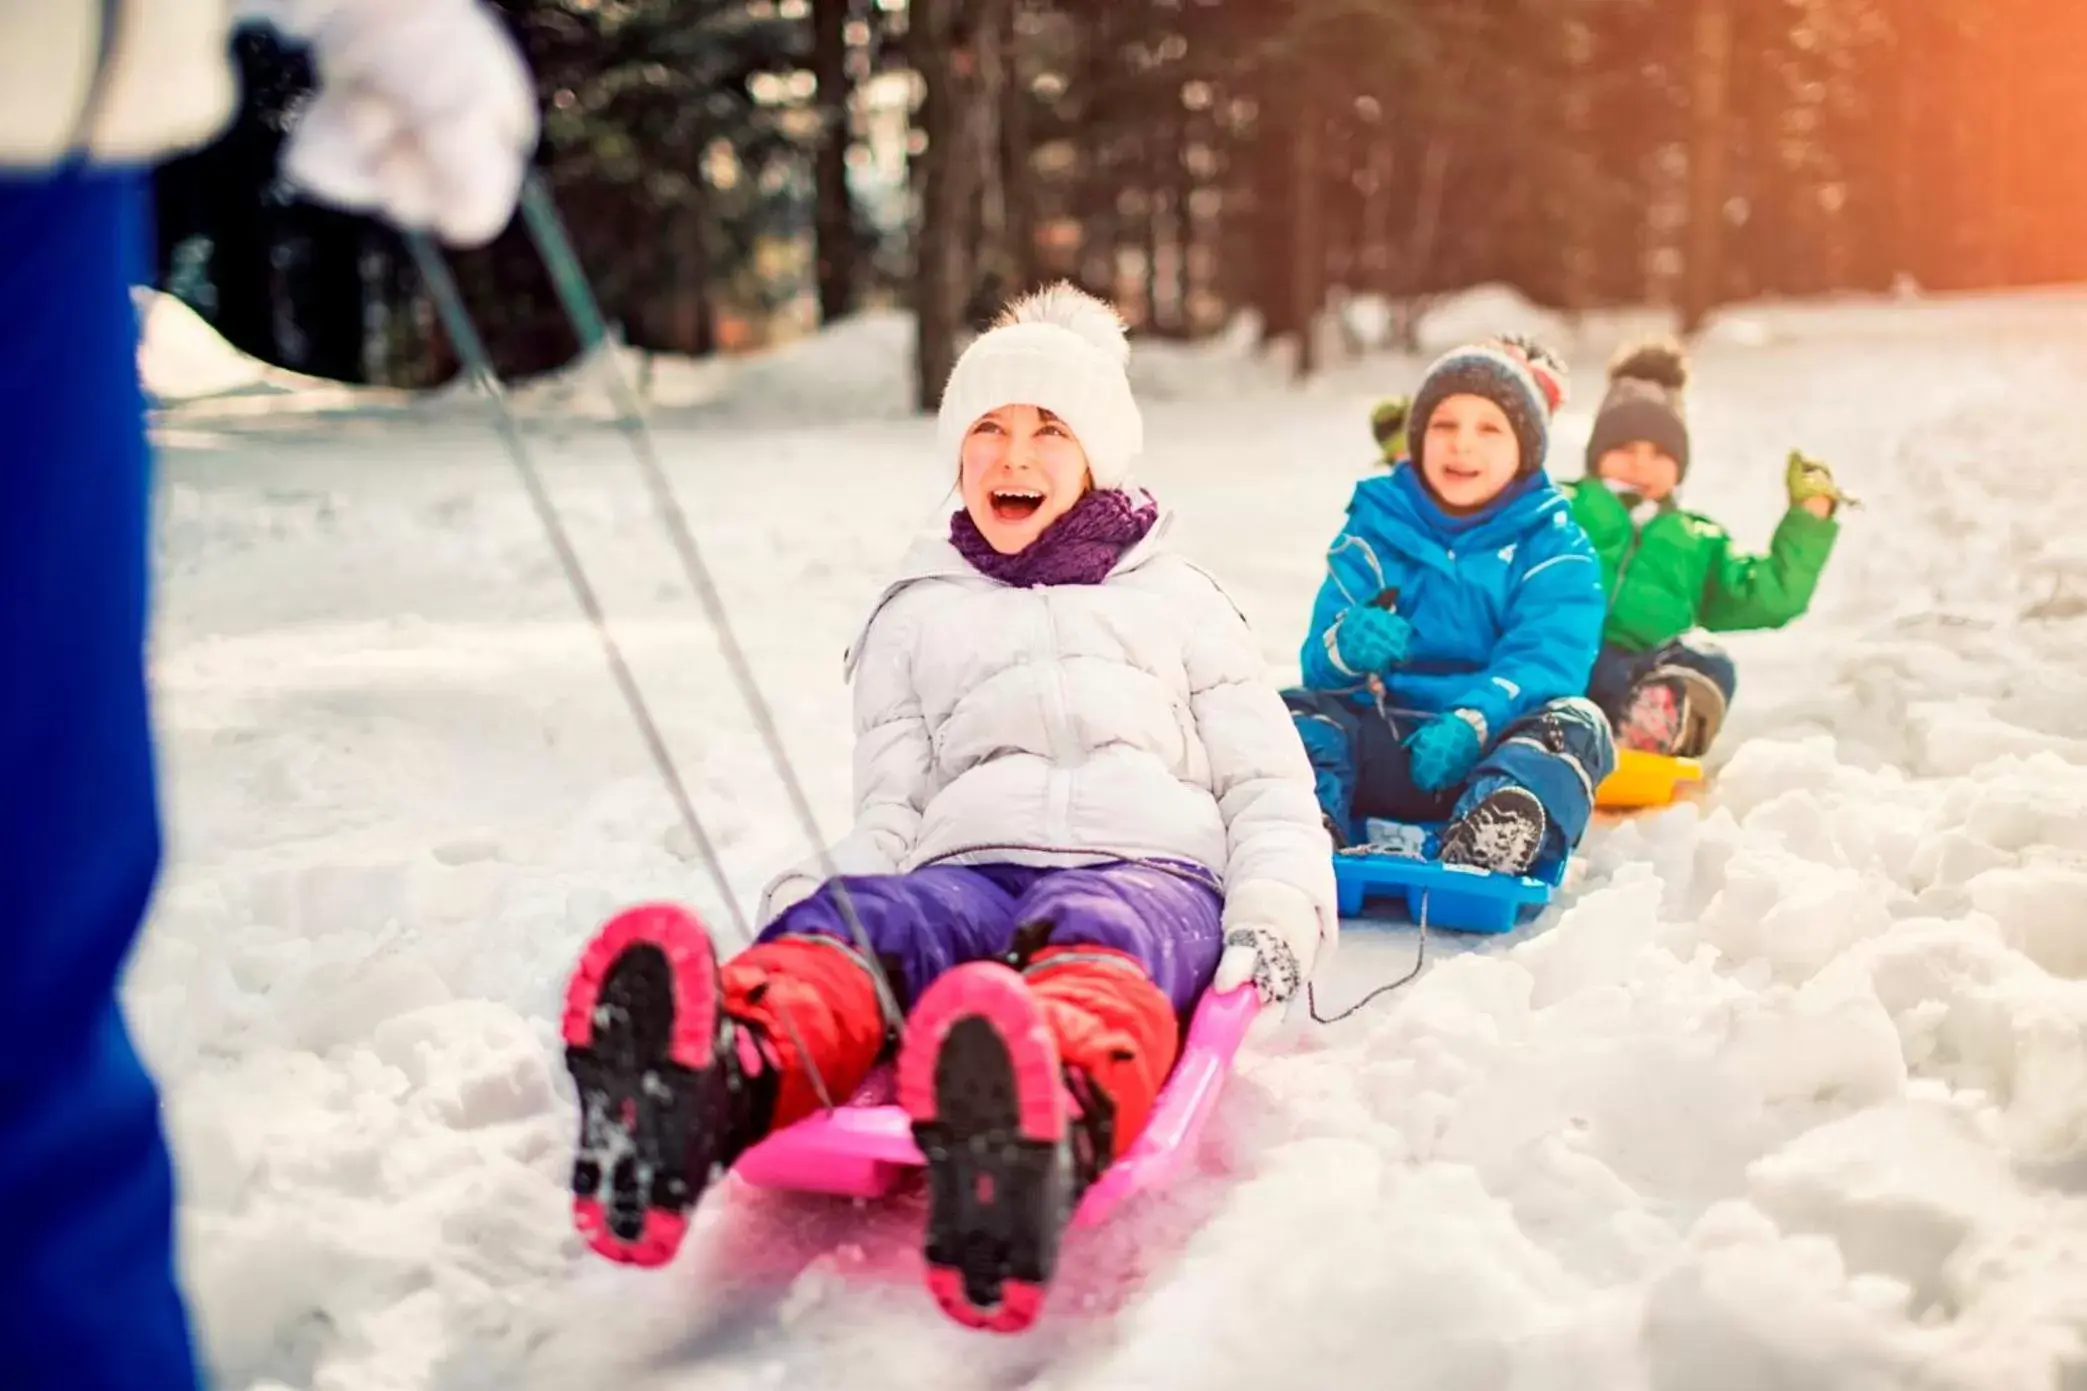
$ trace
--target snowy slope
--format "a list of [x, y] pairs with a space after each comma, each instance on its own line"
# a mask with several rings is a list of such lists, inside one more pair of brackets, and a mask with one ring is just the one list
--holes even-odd
[[[227, 411], [218, 397], [166, 410], [155, 663], [170, 820], [170, 871], [127, 989], [144, 1047], [164, 1078], [181, 1167], [185, 1270], [221, 1387], [492, 1388], [1371, 1386], [1569, 1391], [2080, 1386], [2087, 1370], [2087, 680], [2087, 458], [2076, 419], [2087, 344], [2077, 296], [1762, 309], [1728, 314], [1699, 359], [1692, 501], [1759, 544], [1776, 517], [1782, 451], [1801, 442], [1864, 494], [1809, 619], [1787, 632], [1735, 638], [1743, 685], [1714, 786], [1693, 805], [1594, 833], [1574, 895], [1533, 934], [1466, 952], [1337, 1029], [1300, 1029], [1244, 1062], [1192, 1181], [1075, 1240], [1047, 1322], [1024, 1340], [989, 1340], [948, 1326], [912, 1277], [917, 1207], [871, 1210], [722, 1188], [673, 1268], [645, 1275], [582, 1259], [562, 1190], [571, 1115], [551, 1022], [566, 964], [616, 904], [671, 894], [725, 922], [488, 430], [456, 399], [415, 411]], [[948, 506], [929, 426], [851, 398], [872, 419], [826, 417], [816, 388], [774, 366], [766, 395], [684, 394], [661, 443], [831, 834], [847, 811], [845, 641], [908, 533]], [[1301, 395], [1241, 356], [1147, 365], [1177, 390], [1150, 411], [1148, 481], [1184, 511], [1189, 547], [1227, 579], [1284, 672], [1366, 438], [1370, 395], [1411, 385], [1409, 362], [1346, 367]], [[541, 432], [556, 488], [743, 896], [806, 849], [612, 433], [572, 426]], [[1355, 928], [1323, 983], [1330, 1009], [1405, 968], [1412, 935]], [[1585, 326], [1563, 457], [1582, 440], [1614, 324]]]

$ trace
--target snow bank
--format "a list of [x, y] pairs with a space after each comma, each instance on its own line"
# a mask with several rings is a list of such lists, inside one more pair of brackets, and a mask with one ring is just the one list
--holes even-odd
[[140, 320], [139, 373], [144, 390], [156, 402], [176, 402], [208, 397], [255, 392], [286, 392], [323, 384], [260, 361], [232, 346], [188, 305], [172, 295], [141, 287], [133, 290], [133, 301]]
[[1512, 287], [1500, 284], [1488, 284], [1443, 297], [1431, 304], [1420, 320], [1418, 336], [1423, 350], [1432, 355], [1471, 341], [1505, 333], [1525, 334], [1552, 343], [1564, 338], [1566, 326], [1562, 316], [1538, 306]]

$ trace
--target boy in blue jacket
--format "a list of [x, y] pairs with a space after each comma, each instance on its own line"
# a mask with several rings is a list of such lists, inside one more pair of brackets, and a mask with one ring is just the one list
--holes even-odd
[[1542, 473], [1551, 416], [1564, 397], [1564, 369], [1547, 351], [1527, 340], [1503, 338], [1454, 350], [1431, 366], [1404, 421], [1412, 457], [1355, 486], [1345, 525], [1333, 542], [1301, 657], [1304, 688], [1284, 693], [1316, 772], [1319, 800], [1338, 848], [1352, 841], [1367, 818], [1448, 822], [1439, 842], [1441, 861], [1514, 874], [1569, 852], [1586, 830], [1596, 787], [1615, 766], [1609, 723], [1584, 696], [1600, 643], [1606, 604], [1597, 557], [1564, 496]]

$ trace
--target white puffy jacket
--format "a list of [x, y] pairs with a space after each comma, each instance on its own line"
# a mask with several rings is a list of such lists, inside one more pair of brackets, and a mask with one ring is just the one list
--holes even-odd
[[[872, 611], [846, 661], [854, 687], [856, 823], [829, 854], [841, 874], [886, 874], [937, 863], [1083, 864], [1123, 857], [1184, 859], [1213, 871], [1226, 887], [1226, 926], [1261, 926], [1277, 932], [1307, 966], [1338, 929], [1331, 859], [1305, 752], [1244, 620], [1212, 578], [1165, 547], [1172, 516], [1165, 514], [1101, 584], [1013, 588], [979, 574], [943, 537], [922, 537]], [[822, 866], [816, 861], [779, 877], [764, 894], [764, 921], [818, 884]]]
[[210, 142], [237, 110], [240, 93], [229, 41], [235, 24], [249, 20], [269, 24], [287, 35], [309, 35], [336, 6], [355, 0], [0, 0], [0, 169], [41, 169], [79, 153], [100, 164], [144, 164]]
[[78, 152], [102, 163], [144, 163], [211, 139], [236, 109], [238, 93], [228, 40], [235, 17], [257, 7], [252, 0], [8, 0], [0, 5], [0, 168], [39, 168]]

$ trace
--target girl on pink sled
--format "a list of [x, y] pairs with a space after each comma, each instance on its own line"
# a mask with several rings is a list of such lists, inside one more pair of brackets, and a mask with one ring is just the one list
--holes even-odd
[[[812, 869], [782, 875], [765, 894], [758, 943], [723, 964], [706, 930], [679, 909], [649, 905], [613, 919], [586, 949], [569, 988], [564, 1030], [582, 1113], [573, 1180], [578, 1223], [602, 1255], [645, 1265], [671, 1259], [704, 1188], [762, 1138], [854, 1093], [895, 1041], [898, 1091], [927, 1168], [927, 1281], [942, 1306], [965, 1324], [1011, 1331], [1038, 1314], [1063, 1231], [1083, 1192], [1138, 1139], [1181, 1046], [1183, 1021], [1204, 991], [1254, 985], [1266, 1006], [1290, 1000], [1337, 929], [1334, 882], [1308, 760], [1246, 623], [1213, 580], [1167, 547], [1171, 516], [1127, 480], [1144, 428], [1127, 380], [1124, 327], [1109, 306], [1062, 284], [1017, 302], [959, 358], [940, 406], [939, 432], [962, 494], [946, 535], [923, 536], [872, 610], [847, 659], [856, 726], [854, 830], [829, 852], [847, 899]], [[877, 986], [880, 966], [896, 998], [894, 1015]]]

